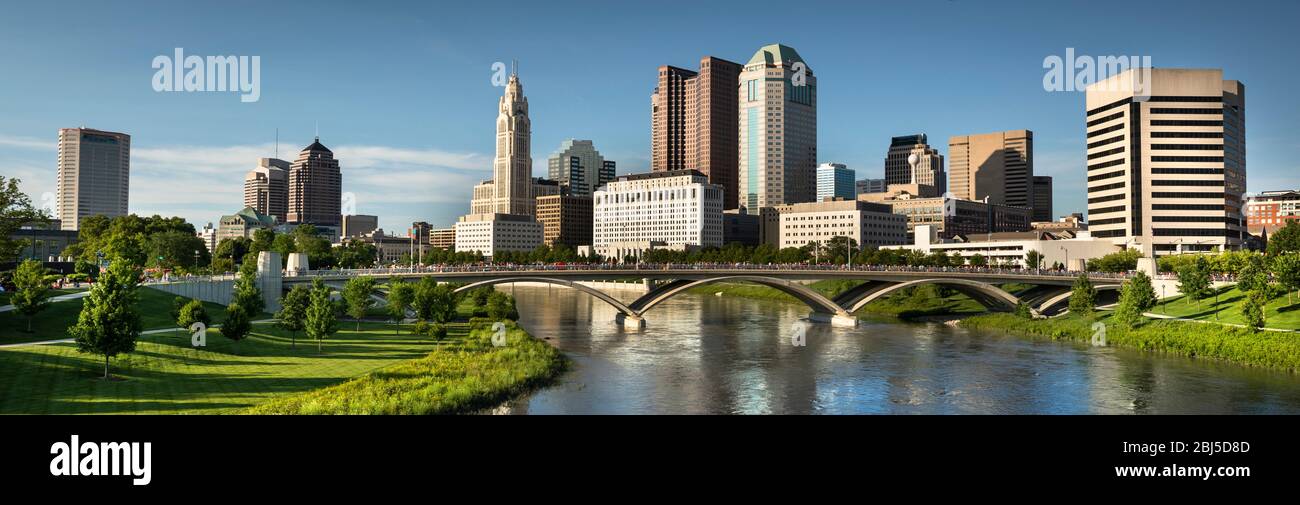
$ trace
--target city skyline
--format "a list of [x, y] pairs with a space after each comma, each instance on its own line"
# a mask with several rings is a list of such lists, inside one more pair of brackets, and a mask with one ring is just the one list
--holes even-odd
[[[0, 126], [0, 172], [23, 179], [25, 188], [39, 204], [55, 188], [58, 128], [84, 127], [132, 134], [130, 213], [183, 216], [198, 228], [240, 209], [243, 175], [263, 157], [286, 158], [309, 143], [317, 121], [343, 167], [343, 191], [356, 193], [356, 213], [379, 215], [381, 228], [399, 230], [418, 220], [445, 228], [464, 212], [473, 184], [491, 177], [491, 110], [502, 90], [491, 85], [492, 64], [519, 58], [521, 75], [529, 82], [534, 131], [532, 176], [547, 176], [546, 155], [565, 138], [592, 139], [608, 158], [619, 160], [620, 174], [649, 172], [650, 139], [644, 106], [660, 65], [692, 68], [702, 54], [743, 62], [757, 47], [778, 42], [795, 48], [815, 66], [819, 81], [818, 162], [843, 161], [862, 178], [883, 177], [884, 139], [923, 130], [936, 140], [968, 133], [1023, 128], [1035, 131], [1035, 175], [1054, 176], [1056, 214], [1084, 211], [1085, 155], [1081, 92], [1048, 93], [1042, 89], [1043, 59], [1075, 46], [1079, 55], [1150, 54], [1156, 67], [1217, 68], [1252, 86], [1248, 192], [1287, 189], [1300, 145], [1283, 135], [1285, 119], [1297, 110], [1297, 99], [1287, 93], [1288, 75], [1240, 65], [1231, 56], [1236, 46], [1266, 59], [1280, 49], [1258, 41], [1285, 12], [1252, 19], [1257, 30], [1241, 31], [1241, 40], [1200, 41], [1175, 29], [1144, 26], [1128, 46], [1113, 46], [1103, 35], [1130, 28], [1129, 21], [1115, 21], [1091, 34], [1087, 19], [1099, 19], [1105, 9], [1081, 11], [1077, 23], [1038, 27], [992, 43], [1008, 54], [982, 61], [895, 62], [882, 41], [914, 37], [903, 30], [865, 36], [882, 44], [841, 43], [833, 36], [795, 33], [774, 23], [695, 34], [656, 50], [636, 49], [649, 31], [633, 26], [627, 42], [613, 41], [591, 51], [600, 64], [572, 65], [589, 57], [574, 51], [580, 40], [542, 34], [541, 29], [520, 23], [497, 41], [453, 27], [450, 18], [483, 19], [487, 13], [450, 8], [441, 20], [413, 5], [407, 22], [439, 27], [397, 45], [388, 37], [375, 42], [376, 62], [334, 42], [291, 43], [277, 36], [264, 43], [249, 43], [214, 27], [233, 18], [229, 12], [212, 11], [211, 28], [192, 35], [170, 25], [164, 12], [131, 23], [158, 23], [156, 34], [115, 46], [111, 34], [103, 47], [84, 48], [79, 61], [32, 61], [38, 53], [28, 46], [76, 44], [79, 40], [57, 41], [10, 22], [0, 37], [14, 47], [12, 65], [27, 69], [32, 78], [0, 83], [0, 98], [8, 107]], [[150, 59], [175, 47], [199, 54], [262, 55], [263, 69], [261, 101], [247, 104], [225, 93], [156, 93], [148, 85]], [[292, 72], [304, 64], [336, 66], [332, 75], [363, 68], [372, 88], [298, 78]], [[946, 1], [935, 23], [955, 27], [951, 35], [923, 42], [926, 49], [954, 48], [963, 32], [957, 19], [972, 15], [971, 6]], [[78, 82], [96, 82], [99, 99], [68, 95]], [[902, 96], [904, 105], [865, 99], [853, 91], [869, 85], [868, 96]], [[923, 83], [950, 74], [969, 76], [958, 85]], [[347, 16], [344, 7], [326, 6], [310, 16]], [[52, 16], [44, 5], [18, 7], [27, 16]], [[871, 78], [871, 69], [892, 68], [888, 79]], [[91, 21], [83, 14], [72, 12], [71, 24]], [[535, 48], [524, 42], [540, 37], [548, 43]], [[276, 127], [283, 135], [277, 154], [274, 141]], [[870, 12], [886, 13], [892, 6], [871, 6]], [[817, 18], [836, 21], [827, 8]], [[613, 15], [582, 14], [612, 22]], [[363, 14], [362, 21], [377, 22], [373, 14]], [[427, 67], [444, 68], [433, 77]]]

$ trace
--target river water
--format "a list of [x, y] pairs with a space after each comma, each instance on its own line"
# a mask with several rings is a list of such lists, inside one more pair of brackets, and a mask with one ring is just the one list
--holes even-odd
[[[496, 409], [499, 414], [807, 414], [1095, 414], [1153, 413], [1170, 414], [1257, 414], [1300, 413], [1300, 376], [1170, 356], [969, 331], [940, 324], [867, 321], [854, 330], [813, 324], [807, 327], [804, 346], [792, 345], [793, 328], [809, 311], [798, 304], [684, 293], [648, 311], [645, 330], [625, 330], [614, 322], [615, 309], [579, 291], [555, 287], [513, 286], [521, 317], [522, 327], [562, 349], [574, 365], [556, 384]], [[630, 301], [639, 293], [613, 291], [617, 297]]]

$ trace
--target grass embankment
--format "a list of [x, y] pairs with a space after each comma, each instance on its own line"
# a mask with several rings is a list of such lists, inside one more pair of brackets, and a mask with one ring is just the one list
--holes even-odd
[[324, 342], [323, 353], [317, 353], [315, 343], [298, 335], [296, 348], [291, 348], [291, 335], [268, 324], [254, 325], [251, 337], [237, 343], [227, 339], [217, 330], [208, 330], [207, 347], [200, 351], [190, 347], [190, 335], [167, 332], [140, 336], [134, 353], [120, 355], [112, 360], [112, 374], [117, 380], [99, 380], [103, 367], [102, 357], [77, 352], [74, 343], [32, 345], [0, 349], [0, 414], [121, 414], [222, 413], [256, 404], [278, 395], [307, 391], [333, 385], [376, 369], [420, 357], [444, 344], [404, 332], [396, 336], [391, 324], [363, 323], [361, 332], [353, 331], [353, 325], [344, 323], [337, 334]]
[[[26, 332], [27, 324], [26, 316], [15, 310], [0, 313], [0, 345], [68, 338], [67, 329], [75, 324], [83, 304], [83, 299], [79, 299], [53, 302], [35, 316], [32, 322], [32, 333]], [[138, 290], [139, 301], [136, 307], [141, 316], [144, 330], [175, 328], [175, 324], [170, 315], [173, 299], [177, 296], [153, 288], [143, 287]], [[225, 306], [205, 302], [204, 306], [215, 325], [225, 319]], [[253, 316], [254, 320], [272, 317], [268, 314], [263, 313]]]
[[513, 324], [509, 325], [506, 346], [496, 348], [490, 341], [493, 332], [489, 326], [481, 325], [468, 332], [466, 324], [452, 324], [449, 341], [423, 358], [391, 366], [338, 385], [301, 394], [277, 398], [246, 410], [253, 414], [442, 414], [467, 412], [490, 407], [549, 382], [565, 370], [567, 362], [555, 348], [534, 338]]
[[[943, 290], [933, 285], [925, 285], [887, 296], [862, 308], [859, 313], [896, 317], [902, 319], [908, 319], [942, 314], [959, 315], [987, 312], [987, 309], [974, 300], [959, 293]], [[779, 290], [761, 285], [720, 283], [692, 288], [693, 292], [704, 294], [722, 293], [722, 296], [728, 296], [799, 303], [797, 299]], [[808, 285], [831, 299], [846, 291], [858, 285], [863, 281], [841, 280], [821, 280]]]
[[[1162, 301], [1150, 312], [1176, 317], [1224, 323], [1245, 324], [1241, 309], [1245, 294], [1234, 286], [1219, 288], [1218, 302], [1216, 306], [1214, 294], [1197, 302], [1184, 296], [1172, 297]], [[1300, 298], [1292, 294], [1289, 303], [1287, 295], [1279, 296], [1269, 301], [1265, 309], [1265, 326], [1269, 328], [1295, 330], [1300, 330]]]
[[[1111, 322], [1109, 316], [1102, 314], [1096, 320], [1106, 324], [1106, 343], [1112, 346], [1197, 358], [1204, 358], [1242, 365], [1295, 371], [1300, 370], [1300, 335], [1264, 331], [1256, 332], [1240, 328], [1168, 320], [1150, 320], [1132, 329], [1127, 329]], [[1068, 315], [1057, 318], [1030, 320], [1003, 313], [993, 313], [963, 319], [961, 327], [977, 330], [995, 330], [1030, 336], [1077, 342], [1090, 342], [1093, 334], [1091, 326], [1094, 320]]]

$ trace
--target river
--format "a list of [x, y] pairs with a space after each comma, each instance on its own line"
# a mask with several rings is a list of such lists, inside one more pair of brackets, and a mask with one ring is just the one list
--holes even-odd
[[[938, 414], [1263, 414], [1300, 413], [1300, 376], [1191, 359], [969, 331], [940, 324], [866, 320], [856, 329], [813, 324], [807, 327], [804, 346], [792, 345], [793, 328], [809, 310], [797, 304], [687, 293], [670, 299], [648, 312], [645, 330], [626, 330], [614, 323], [615, 309], [577, 290], [554, 287], [506, 286], [516, 294], [523, 328], [563, 350], [574, 365], [556, 384], [496, 409], [501, 414]], [[638, 293], [614, 291], [620, 299], [633, 300]]]

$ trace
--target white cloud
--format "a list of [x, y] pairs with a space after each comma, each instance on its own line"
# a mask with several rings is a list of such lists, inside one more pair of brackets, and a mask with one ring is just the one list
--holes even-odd
[[0, 146], [11, 147], [34, 150], [57, 151], [57, 140], [41, 139], [30, 137], [12, 136], [0, 134]]

